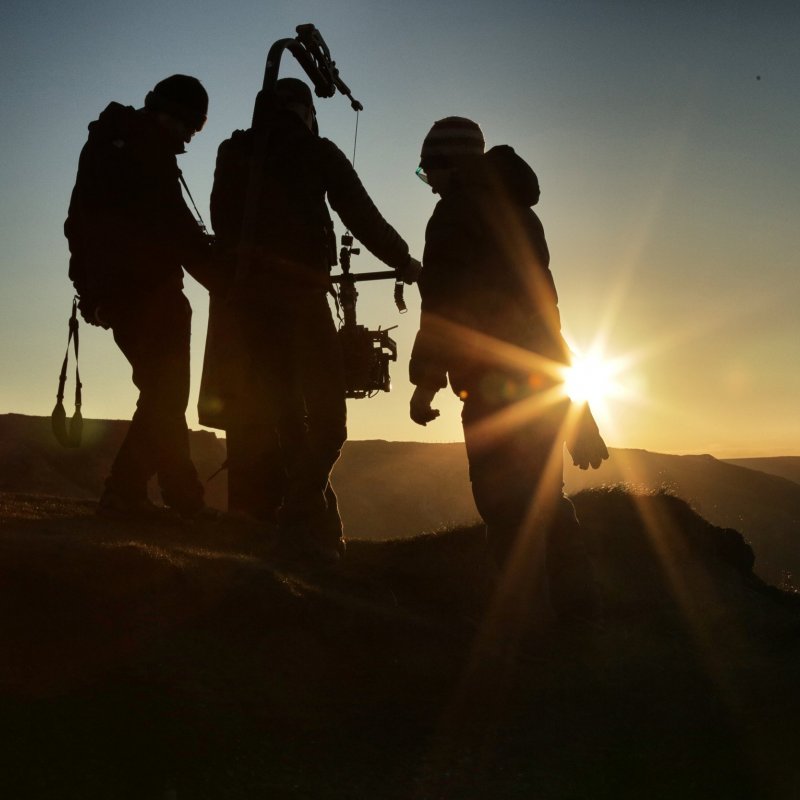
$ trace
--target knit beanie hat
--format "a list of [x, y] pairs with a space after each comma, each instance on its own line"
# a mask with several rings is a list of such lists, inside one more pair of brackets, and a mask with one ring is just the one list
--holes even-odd
[[198, 79], [190, 76], [175, 74], [159, 82], [145, 98], [145, 108], [157, 112], [163, 112], [180, 120], [195, 131], [201, 130], [207, 119], [208, 101], [208, 94]]
[[420, 166], [426, 170], [440, 166], [445, 166], [462, 159], [482, 155], [484, 151], [485, 143], [481, 129], [477, 123], [466, 118], [455, 116], [450, 116], [435, 122], [431, 129], [423, 141], [420, 159]]

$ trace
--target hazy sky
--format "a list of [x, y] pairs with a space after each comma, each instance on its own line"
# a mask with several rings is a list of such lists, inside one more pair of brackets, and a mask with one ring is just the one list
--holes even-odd
[[[436, 199], [415, 176], [421, 140], [435, 119], [456, 113], [479, 121], [489, 146], [508, 142], [534, 166], [543, 189], [538, 211], [547, 232], [565, 332], [575, 347], [585, 349], [601, 334], [608, 356], [630, 359], [619, 380], [629, 394], [598, 411], [609, 445], [671, 452], [709, 452], [717, 455], [800, 454], [800, 146], [800, 15], [794, 2], [571, 2], [567, 0], [481, 3], [360, 0], [342, 2], [163, 0], [62, 2], [8, 1], [3, 4], [0, 55], [4, 123], [0, 129], [1, 411], [48, 415], [53, 405], [71, 295], [62, 226], [87, 125], [112, 100], [139, 107], [155, 82], [177, 71], [198, 76], [210, 94], [209, 122], [179, 162], [206, 221], [217, 145], [235, 128], [247, 127], [270, 43], [309, 21], [321, 29], [344, 78], [365, 108], [360, 117], [356, 168], [380, 209], [421, 257], [425, 225]], [[407, 290], [409, 313], [397, 315], [389, 282], [361, 288], [359, 322], [399, 326], [393, 393], [349, 403], [351, 438], [460, 440], [458, 401], [441, 392], [442, 417], [424, 430], [407, 420], [407, 362], [420, 311], [416, 289]], [[83, 326], [81, 346], [85, 417], [129, 418], [136, 400], [128, 366], [107, 332]], [[355, 118], [346, 99], [338, 96], [317, 102], [321, 130], [351, 156]], [[206, 326], [207, 295], [188, 278], [187, 291], [194, 308], [193, 388], [188, 421], [197, 428], [195, 407]], [[355, 271], [379, 268], [371, 255], [354, 258]], [[281, 75], [302, 75], [287, 52]]]

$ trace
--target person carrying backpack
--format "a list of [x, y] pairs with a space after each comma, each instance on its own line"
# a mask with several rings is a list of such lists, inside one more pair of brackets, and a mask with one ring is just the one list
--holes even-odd
[[440, 197], [427, 226], [420, 284], [422, 307], [420, 327], [412, 351], [409, 372], [414, 389], [410, 404], [410, 417], [423, 426], [440, 414], [430, 406], [437, 391], [449, 384], [463, 402], [462, 418], [472, 489], [477, 509], [486, 523], [488, 542], [497, 566], [504, 571], [520, 571], [549, 586], [549, 602], [562, 617], [591, 616], [596, 604], [590, 564], [572, 503], [563, 495], [562, 448], [565, 439], [578, 466], [597, 468], [609, 454], [587, 406], [573, 427], [569, 400], [559, 391], [559, 368], [569, 364], [570, 353], [561, 333], [557, 293], [549, 265], [549, 254], [542, 224], [531, 208], [540, 198], [539, 182], [531, 167], [507, 145], [495, 147], [486, 152], [480, 125], [463, 117], [450, 117], [437, 121], [423, 141], [418, 173]]
[[[409, 255], [408, 245], [380, 214], [347, 158], [333, 142], [319, 136], [311, 91], [305, 83], [292, 77], [277, 80], [268, 125], [268, 145], [260, 177], [257, 225], [245, 275], [238, 273], [229, 300], [240, 320], [252, 368], [250, 402], [231, 417], [227, 431], [230, 511], [242, 511], [277, 525], [280, 549], [290, 555], [333, 564], [345, 553], [342, 525], [329, 477], [346, 438], [345, 383], [341, 349], [327, 296], [331, 288], [330, 269], [336, 262], [336, 241], [326, 199], [352, 233], [380, 260], [396, 270], [400, 279], [413, 283], [421, 265]], [[212, 224], [221, 247], [239, 247], [256, 131], [236, 131], [219, 148], [211, 200]]]
[[80, 298], [79, 307], [85, 321], [111, 330], [117, 345], [130, 363], [139, 396], [130, 426], [112, 465], [98, 508], [101, 514], [130, 517], [152, 516], [159, 511], [147, 499], [147, 480], [157, 474], [164, 503], [187, 519], [210, 518], [215, 513], [204, 505], [202, 486], [190, 457], [185, 411], [188, 404], [191, 307], [183, 292], [183, 268], [202, 267], [208, 259], [210, 238], [201, 229], [183, 200], [176, 156], [207, 121], [208, 95], [195, 77], [177, 74], [160, 81], [146, 96], [143, 109], [112, 102], [89, 127], [89, 138], [81, 152], [76, 179], [64, 228], [71, 254], [69, 276]]

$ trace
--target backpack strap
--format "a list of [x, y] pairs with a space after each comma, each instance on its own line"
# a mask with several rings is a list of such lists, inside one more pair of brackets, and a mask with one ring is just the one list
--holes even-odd
[[[79, 324], [77, 314], [79, 297], [75, 296], [72, 302], [72, 310], [68, 325], [68, 340], [65, 354], [59, 378], [56, 404], [51, 415], [51, 422], [54, 435], [61, 445], [65, 447], [79, 447], [81, 442], [83, 421], [81, 413], [82, 397], [82, 384], [80, 379], [78, 362], [79, 352]], [[68, 428], [66, 420], [66, 413], [63, 405], [64, 391], [67, 376], [69, 353], [71, 343], [74, 347], [76, 367], [75, 410]]]

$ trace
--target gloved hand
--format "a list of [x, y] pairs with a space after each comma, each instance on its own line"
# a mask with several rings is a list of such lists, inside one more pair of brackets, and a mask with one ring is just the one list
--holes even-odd
[[437, 390], [427, 389], [418, 385], [415, 389], [410, 402], [410, 418], [417, 424], [424, 426], [429, 422], [437, 418], [440, 414], [439, 410], [431, 408], [431, 404]]
[[409, 260], [405, 267], [397, 270], [398, 279], [402, 280], [406, 284], [412, 284], [417, 281], [422, 268], [421, 262], [409, 255]]
[[594, 469], [598, 469], [603, 461], [609, 458], [609, 453], [605, 443], [600, 434], [598, 427], [588, 406], [582, 411], [582, 416], [573, 434], [567, 441], [567, 448], [573, 460], [574, 465], [585, 471], [590, 466]]

